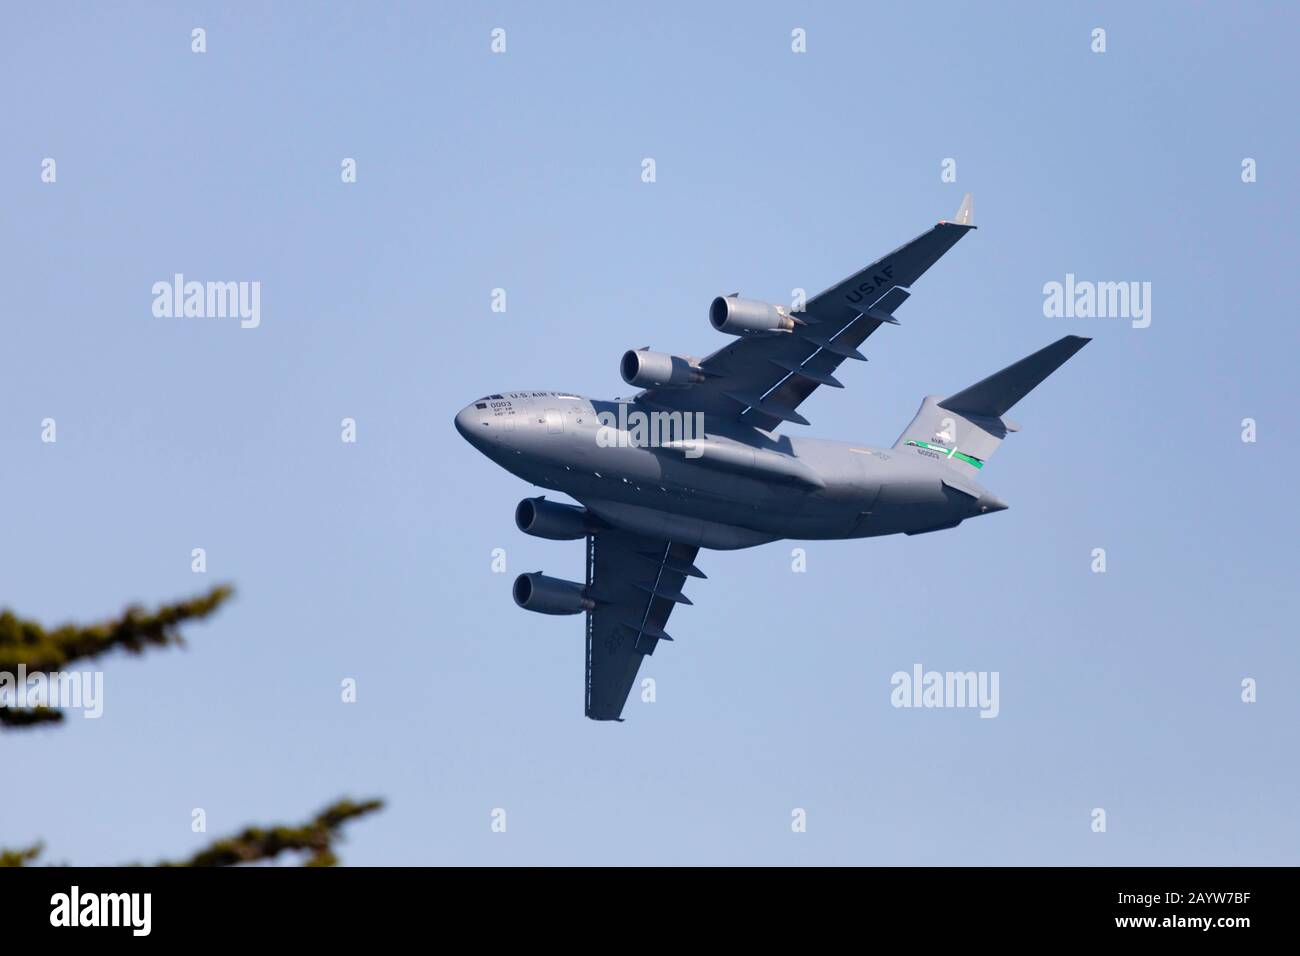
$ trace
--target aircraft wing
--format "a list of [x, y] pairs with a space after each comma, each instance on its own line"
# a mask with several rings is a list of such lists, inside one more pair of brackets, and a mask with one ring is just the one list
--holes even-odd
[[973, 227], [971, 197], [967, 195], [954, 221], [944, 221], [892, 252], [807, 301], [804, 312], [793, 315], [804, 322], [789, 332], [778, 331], [744, 335], [699, 362], [706, 380], [687, 387], [656, 387], [643, 391], [637, 398], [663, 407], [738, 419], [768, 431], [785, 421], [809, 424], [795, 409], [821, 385], [843, 387], [832, 374], [846, 358], [866, 360], [857, 347], [882, 324], [899, 324], [892, 314], [910, 295], [907, 289]]
[[660, 640], [672, 640], [663, 629], [676, 603], [691, 604], [681, 591], [687, 576], [705, 577], [692, 563], [699, 548], [615, 530], [603, 530], [587, 537], [587, 593], [595, 602], [595, 608], [587, 612], [585, 716], [597, 720], [619, 720], [626, 700], [634, 684], [643, 658], [652, 653]]

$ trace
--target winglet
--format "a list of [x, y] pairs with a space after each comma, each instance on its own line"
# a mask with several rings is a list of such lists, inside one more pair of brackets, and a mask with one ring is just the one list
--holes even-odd
[[943, 222], [959, 225], [969, 226], [974, 228], [973, 217], [973, 194], [967, 192], [957, 212], [953, 218]]

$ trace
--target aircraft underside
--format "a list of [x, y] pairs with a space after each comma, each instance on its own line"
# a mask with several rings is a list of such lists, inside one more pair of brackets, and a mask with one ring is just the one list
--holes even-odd
[[910, 297], [914, 282], [973, 227], [969, 196], [957, 214], [794, 309], [730, 295], [714, 299], [708, 313], [712, 327], [736, 339], [703, 359], [636, 349], [623, 354], [621, 377], [642, 390], [633, 398], [601, 402], [564, 392], [520, 391], [489, 395], [460, 410], [455, 427], [482, 453], [527, 482], [571, 496], [579, 505], [537, 497], [518, 502], [515, 517], [519, 530], [541, 538], [586, 541], [586, 575], [581, 583], [535, 572], [518, 575], [511, 590], [519, 607], [543, 614], [586, 614], [585, 714], [594, 720], [619, 720], [643, 659], [671, 637], [664, 629], [675, 605], [692, 603], [683, 590], [688, 579], [706, 576], [695, 562], [700, 549], [743, 549], [781, 539], [842, 539], [941, 531], [1008, 507], [978, 482], [986, 463], [1015, 425], [1004, 414], [1089, 340], [1069, 335], [947, 398], [930, 395], [890, 449], [796, 437], [779, 432], [785, 424], [809, 424], [798, 408], [818, 387], [843, 388], [835, 374], [846, 360], [865, 360], [858, 347], [880, 328], [900, 324], [894, 313]]

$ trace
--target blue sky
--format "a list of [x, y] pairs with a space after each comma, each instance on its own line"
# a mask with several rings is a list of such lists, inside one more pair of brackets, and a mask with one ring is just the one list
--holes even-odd
[[[2, 15], [0, 184], [6, 316], [0, 396], [0, 604], [48, 623], [107, 618], [131, 600], [156, 605], [230, 580], [239, 594], [181, 650], [106, 659], [104, 717], [2, 738], [12, 779], [0, 794], [0, 844], [46, 839], [48, 859], [91, 864], [177, 856], [246, 823], [301, 819], [339, 794], [387, 797], [388, 810], [353, 827], [342, 857], [352, 864], [522, 863], [1294, 864], [1300, 851], [1296, 621], [1295, 360], [1295, 9], [1281, 4], [946, 4], [364, 5], [173, 4], [11, 6]], [[514, 502], [534, 491], [481, 457], [452, 430], [455, 410], [491, 390], [552, 387], [602, 397], [625, 393], [616, 362], [628, 346], [703, 355], [724, 343], [705, 318], [711, 297], [731, 291], [784, 303], [795, 286], [817, 292], [952, 213], [969, 190], [980, 227], [919, 282], [899, 318], [868, 341], [868, 356], [803, 405], [814, 435], [890, 445], [925, 394], [955, 390], [1069, 332], [1095, 341], [1012, 413], [1022, 426], [981, 475], [1011, 509], [952, 531], [912, 538], [807, 543], [807, 573], [791, 573], [791, 543], [699, 557], [706, 573], [643, 674], [657, 679], [656, 703], [630, 702], [621, 726], [583, 720], [581, 621], [528, 615], [510, 602], [509, 582], [524, 569], [581, 578], [582, 546], [527, 538], [513, 528]], [[913, 666], [1000, 672], [1000, 716], [891, 708], [889, 676]], [[262, 283], [261, 323], [153, 317], [151, 286], [174, 275]], [[1065, 277], [1152, 283], [1152, 323], [1044, 317], [1042, 286]], [[191, 548], [207, 549], [209, 573], [190, 573]], [[506, 548], [509, 574], [491, 573], [491, 549]], [[194, 807], [207, 811], [208, 837], [189, 831]], [[207, 53], [190, 52], [191, 28], [207, 29]], [[506, 29], [507, 53], [488, 51], [492, 28]], [[357, 159], [358, 182], [340, 182], [342, 158]], [[357, 419], [358, 442], [340, 442], [342, 418]], [[808, 53], [790, 52], [793, 28], [806, 29]], [[791, 833], [792, 808], [807, 810], [807, 833]], [[1090, 52], [1092, 28], [1106, 28], [1107, 52]], [[1240, 701], [1245, 677], [1258, 680], [1258, 703]], [[339, 682], [351, 677], [359, 702], [341, 704]], [[40, 182], [43, 158], [57, 160], [57, 183]], [[489, 831], [495, 807], [507, 809], [507, 833]], [[1258, 442], [1240, 441], [1244, 417], [1258, 421]], [[1258, 182], [1242, 183], [1242, 158], [1257, 160]], [[57, 444], [40, 442], [45, 417], [57, 420]], [[489, 310], [495, 287], [507, 289], [507, 313]], [[656, 159], [657, 182], [640, 181], [642, 158]], [[1094, 807], [1107, 810], [1107, 833], [1090, 830]], [[957, 182], [940, 182], [944, 158], [957, 160]]]

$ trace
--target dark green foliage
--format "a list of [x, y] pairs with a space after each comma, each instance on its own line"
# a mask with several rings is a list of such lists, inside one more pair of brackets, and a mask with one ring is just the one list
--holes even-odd
[[[119, 648], [133, 654], [139, 654], [149, 647], [184, 644], [178, 630], [182, 624], [207, 617], [232, 596], [233, 588], [222, 584], [202, 596], [160, 607], [151, 614], [133, 604], [118, 618], [97, 625], [85, 626], [67, 624], [51, 630], [33, 621], [21, 619], [8, 609], [0, 610], [0, 672], [16, 673], [20, 664], [30, 673], [58, 671], [75, 661], [95, 658]], [[22, 709], [0, 706], [0, 728], [19, 729], [63, 720], [60, 712], [46, 708]]]
[[47, 707], [27, 708], [17, 708], [0, 705], [0, 727], [18, 728], [30, 726], [42, 723], [57, 723], [63, 720], [62, 712]]
[[[161, 607], [151, 613], [132, 605], [117, 619], [89, 627], [65, 625], [51, 631], [34, 622], [21, 619], [7, 609], [0, 610], [0, 672], [16, 673], [21, 664], [29, 673], [57, 671], [78, 660], [94, 658], [119, 648], [136, 655], [149, 647], [184, 644], [178, 630], [182, 624], [207, 617], [233, 595], [233, 588], [222, 584], [201, 597]], [[339, 862], [333, 847], [342, 838], [341, 826], [348, 821], [380, 809], [384, 802], [374, 799], [359, 802], [343, 799], [329, 806], [307, 823], [297, 826], [251, 827], [233, 837], [220, 840], [186, 860], [156, 864], [160, 866], [198, 867], [235, 865], [275, 859], [284, 852], [305, 852], [304, 866], [332, 866]], [[62, 713], [47, 707], [22, 709], [0, 706], [0, 728], [14, 729], [62, 721]], [[0, 848], [0, 867], [19, 867], [31, 864], [42, 851], [41, 843], [22, 849]]]
[[[345, 822], [383, 808], [383, 801], [374, 799], [358, 802], [342, 799], [329, 806], [307, 823], [297, 826], [278, 825], [268, 828], [248, 828], [236, 836], [219, 840], [186, 860], [174, 862], [165, 861], [155, 865], [182, 867], [209, 867], [228, 866], [274, 859], [284, 852], [306, 852], [303, 866], [334, 866], [338, 861], [333, 845], [342, 838], [341, 827]], [[15, 867], [29, 865], [42, 852], [41, 844], [19, 850], [0, 849], [0, 867]]]
[[68, 624], [50, 631], [36, 623], [19, 618], [8, 609], [0, 610], [0, 670], [13, 671], [20, 664], [24, 664], [29, 672], [60, 670], [72, 661], [97, 657], [117, 648], [138, 654], [147, 647], [184, 643], [177, 630], [182, 623], [207, 617], [234, 594], [229, 585], [220, 585], [205, 595], [159, 608], [150, 614], [138, 606], [130, 606], [120, 617], [98, 625], [86, 626]]
[[28, 848], [15, 850], [0, 848], [0, 867], [20, 867], [25, 865], [36, 858], [44, 848], [39, 843]]
[[235, 837], [220, 840], [183, 862], [158, 865], [199, 867], [226, 866], [276, 858], [281, 852], [304, 851], [308, 854], [303, 866], [332, 866], [338, 862], [332, 846], [340, 837], [342, 823], [380, 809], [383, 805], [382, 800], [374, 799], [359, 802], [343, 799], [326, 808], [312, 820], [301, 826], [276, 826], [269, 828], [248, 828]]

